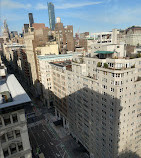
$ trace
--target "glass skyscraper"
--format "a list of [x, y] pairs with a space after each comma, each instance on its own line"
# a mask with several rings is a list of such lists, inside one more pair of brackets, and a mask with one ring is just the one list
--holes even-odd
[[48, 5], [48, 10], [49, 18], [49, 22], [51, 30], [55, 30], [55, 16], [54, 7], [53, 3], [49, 2]]
[[29, 15], [29, 26], [32, 27], [33, 22], [34, 24], [33, 14], [31, 13], [27, 14]]

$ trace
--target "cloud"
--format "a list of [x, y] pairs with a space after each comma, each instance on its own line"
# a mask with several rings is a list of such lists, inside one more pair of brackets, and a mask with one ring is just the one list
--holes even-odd
[[80, 11], [82, 12], [78, 11], [73, 12], [69, 11], [66, 11], [64, 15], [64, 13], [60, 13], [59, 16], [64, 18], [68, 18], [79, 19], [89, 21], [91, 21], [90, 17], [91, 19], [91, 17], [87, 12], [83, 11], [84, 12]]
[[2, 0], [1, 3], [1, 8], [4, 9], [27, 9], [31, 8], [31, 4], [25, 4], [18, 2], [17, 2], [10, 0]]
[[[102, 3], [103, 2], [86, 2], [82, 3], [65, 3], [61, 5], [55, 5], [55, 9], [67, 9], [74, 8], [78, 8], [86, 6], [95, 5]], [[36, 5], [38, 6], [34, 7], [39, 10], [47, 9], [47, 6], [39, 3], [39, 4]]]
[[40, 4], [37, 4], [36, 8], [35, 6], [35, 9], [40, 10], [42, 10], [47, 9], [47, 5]]
[[100, 4], [102, 2], [86, 2], [84, 3], [74, 3], [76, 4], [67, 3], [60, 6], [57, 6], [54, 8], [59, 9], [64, 9], [77, 8], [87, 6]]
[[141, 12], [140, 7], [139, 7], [123, 8], [125, 9], [121, 8], [119, 9], [118, 5], [117, 7], [113, 7], [113, 9], [111, 9], [108, 13], [107, 11], [107, 15], [106, 13], [104, 17], [103, 15], [103, 21], [109, 23], [116, 24], [135, 23], [140, 19], [140, 16]]
[[88, 19], [91, 19], [91, 23], [96, 24], [100, 27], [102, 32], [102, 28], [104, 31], [111, 30], [113, 28], [121, 28], [123, 29], [128, 27], [131, 26], [135, 25], [140, 26], [140, 20], [141, 10], [140, 8], [141, 6], [130, 6], [124, 7], [117, 5], [113, 5], [113, 7], [107, 7], [106, 12], [104, 9], [104, 13], [99, 11], [98, 16], [95, 14], [90, 14]]
[[10, 13], [12, 14], [4, 14], [1, 18], [2, 21], [6, 20], [5, 19], [10, 22], [20, 21], [25, 20], [26, 20], [26, 16], [22, 16], [18, 14], [14, 13]]

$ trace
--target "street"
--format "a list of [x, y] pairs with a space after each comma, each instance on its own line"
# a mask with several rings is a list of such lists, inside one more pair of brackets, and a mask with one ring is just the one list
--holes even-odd
[[26, 111], [28, 111], [28, 113], [26, 113], [29, 136], [30, 141], [33, 153], [35, 158], [37, 157], [37, 151], [39, 148], [41, 152], [45, 154], [43, 155], [48, 158], [62, 158], [64, 155], [64, 158], [67, 158], [67, 155], [65, 154], [65, 150], [59, 148], [59, 146], [61, 142], [58, 138], [48, 126], [44, 116], [41, 112], [40, 114], [37, 109], [35, 111], [37, 112], [35, 112], [31, 109], [35, 109], [36, 108], [31, 107], [27, 107]]
[[34, 153], [36, 153], [36, 149], [39, 148], [40, 148], [41, 152], [43, 152], [45, 156], [45, 157], [52, 158], [61, 158], [60, 154], [56, 147], [57, 143], [59, 143], [59, 142], [55, 140], [55, 139], [52, 135], [50, 131], [44, 126], [46, 125], [40, 124], [37, 125], [33, 127], [29, 128], [29, 134], [30, 140]]

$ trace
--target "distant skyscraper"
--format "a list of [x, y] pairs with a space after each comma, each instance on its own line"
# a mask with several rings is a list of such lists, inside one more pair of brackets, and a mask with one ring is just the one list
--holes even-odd
[[6, 21], [5, 19], [4, 22], [2, 29], [2, 33], [3, 37], [5, 40], [10, 38], [10, 35], [7, 22]]
[[33, 22], [34, 24], [33, 14], [31, 13], [27, 14], [29, 15], [29, 26], [32, 27]]
[[48, 4], [48, 10], [49, 18], [49, 22], [51, 30], [54, 30], [55, 28], [55, 17], [54, 6], [51, 2], [49, 3]]
[[3, 34], [3, 36], [5, 36], [9, 37], [9, 31], [8, 27], [7, 22], [5, 19], [4, 21]]

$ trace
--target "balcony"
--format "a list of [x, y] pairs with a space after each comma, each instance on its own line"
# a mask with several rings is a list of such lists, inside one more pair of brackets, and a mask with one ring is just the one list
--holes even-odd
[[111, 68], [108, 63], [104, 63], [98, 62], [97, 65], [97, 67], [102, 68], [113, 70], [125, 70], [135, 68], [135, 64], [129, 67], [125, 66], [122, 66], [120, 67], [117, 66], [115, 65], [119, 63], [113, 63], [113, 65]]
[[93, 76], [88, 75], [87, 77], [92, 79], [97, 80], [96, 74], [95, 76], [93, 73]]

